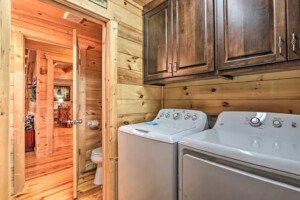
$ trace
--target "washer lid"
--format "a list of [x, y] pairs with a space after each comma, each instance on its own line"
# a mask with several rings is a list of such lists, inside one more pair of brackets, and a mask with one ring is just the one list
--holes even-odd
[[200, 111], [179, 109], [162, 109], [153, 121], [153, 123], [141, 123], [123, 126], [119, 128], [119, 131], [151, 139], [169, 143], [177, 143], [181, 138], [191, 134], [199, 132], [205, 129], [207, 124], [207, 118], [206, 114]]
[[130, 125], [119, 127], [119, 131], [151, 139], [169, 143], [174, 143], [178, 142], [178, 140], [192, 132], [192, 133], [196, 133], [195, 129], [197, 130], [195, 125], [193, 126], [188, 126], [184, 124], [167, 123], [163, 123], [155, 125], [149, 125], [145, 123], [139, 123], [137, 124]]
[[[178, 143], [197, 149], [226, 157], [251, 163], [298, 175], [300, 175], [300, 129], [295, 124], [300, 125], [300, 115], [286, 115], [269, 113], [266, 119], [263, 123], [261, 127], [253, 127], [248, 124], [250, 123], [244, 123], [245, 120], [251, 119], [253, 113], [248, 113], [242, 116], [237, 113], [232, 113], [228, 115], [226, 114], [220, 115], [218, 121], [213, 129], [185, 137]], [[274, 127], [274, 119], [280, 120], [282, 124], [282, 128]], [[226, 121], [229, 116], [230, 121]]]

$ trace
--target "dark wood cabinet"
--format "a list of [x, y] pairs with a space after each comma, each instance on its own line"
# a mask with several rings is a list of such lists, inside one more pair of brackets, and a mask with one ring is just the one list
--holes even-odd
[[287, 3], [287, 33], [288, 59], [290, 60], [299, 59], [300, 57], [300, 44], [299, 40], [300, 36], [300, 1], [298, 0], [288, 0]]
[[286, 25], [285, 14], [285, 1], [281, 0], [217, 0], [216, 11], [216, 36], [217, 40], [216, 53], [217, 62], [218, 69], [225, 69], [249, 66], [286, 60], [286, 33], [285, 29]]
[[212, 0], [174, 0], [174, 25], [173, 60], [174, 70], [173, 75], [176, 76], [195, 74], [214, 70], [214, 4]]
[[166, 2], [157, 7], [144, 15], [144, 71], [145, 81], [171, 77], [172, 75], [172, 31], [171, 27], [172, 27], [171, 21], [172, 17], [171, 7], [172, 1], [166, 1]]
[[230, 80], [236, 75], [277, 71], [291, 70], [300, 68], [300, 0], [153, 0], [144, 7], [145, 33], [145, 58], [144, 62], [145, 74], [145, 82], [150, 84], [165, 83], [172, 81], [185, 80], [198, 78], [223, 77]]

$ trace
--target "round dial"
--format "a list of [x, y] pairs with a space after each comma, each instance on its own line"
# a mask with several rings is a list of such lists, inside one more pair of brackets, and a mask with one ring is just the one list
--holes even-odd
[[160, 117], [163, 117], [164, 115], [164, 113], [162, 113], [161, 112]]
[[197, 115], [193, 115], [192, 118], [193, 122], [194, 121], [198, 118]]
[[184, 117], [185, 120], [187, 120], [191, 117], [190, 114], [186, 114]]
[[180, 115], [180, 113], [174, 113], [173, 116], [174, 121], [175, 120], [179, 119]]
[[282, 125], [280, 121], [278, 120], [274, 120], [273, 122], [273, 126], [277, 128], [280, 128]]
[[167, 118], [171, 117], [170, 116], [170, 113], [168, 113], [164, 116]]
[[255, 117], [253, 117], [250, 121], [250, 125], [254, 127], [258, 127], [261, 126], [261, 122], [259, 118]]

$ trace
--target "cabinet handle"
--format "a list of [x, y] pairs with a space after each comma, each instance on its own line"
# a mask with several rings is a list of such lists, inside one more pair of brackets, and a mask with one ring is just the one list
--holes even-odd
[[282, 54], [282, 40], [281, 36], [279, 36], [278, 45], [279, 50], [279, 54]]
[[291, 41], [293, 52], [297, 51], [296, 50], [296, 41], [297, 43], [296, 39], [295, 34], [294, 32], [292, 35], [292, 40]]
[[174, 61], [173, 67], [173, 71], [177, 72], [176, 71], [179, 69], [177, 67], [179, 66], [177, 64], [179, 63], [175, 62]]
[[167, 71], [171, 73], [172, 72], [171, 68], [172, 70], [173, 64], [171, 61], [170, 63], [168, 63]]

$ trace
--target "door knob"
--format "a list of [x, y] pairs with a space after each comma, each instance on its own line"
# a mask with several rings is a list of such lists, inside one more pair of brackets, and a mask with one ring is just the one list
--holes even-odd
[[68, 120], [67, 123], [74, 124], [74, 125], [78, 124], [82, 124], [83, 120], [81, 119], [77, 120]]

